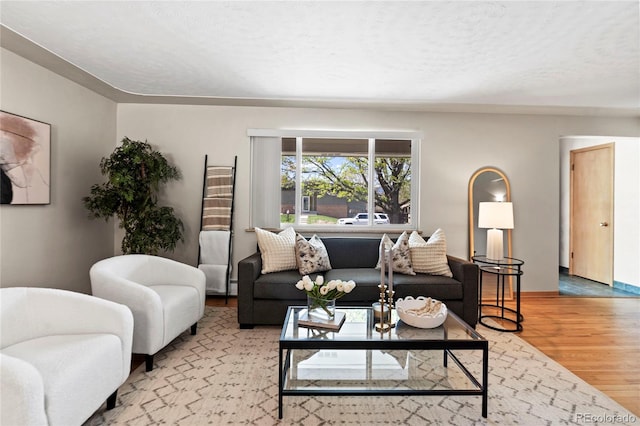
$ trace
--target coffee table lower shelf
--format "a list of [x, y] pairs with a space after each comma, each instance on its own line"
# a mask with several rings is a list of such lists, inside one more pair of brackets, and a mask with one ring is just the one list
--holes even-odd
[[[378, 395], [383, 396], [430, 395], [453, 396], [482, 396], [482, 417], [487, 418], [488, 382], [488, 342], [453, 314], [441, 332], [443, 337], [437, 339], [422, 337], [418, 328], [417, 337], [407, 338], [399, 338], [386, 333], [386, 337], [374, 331], [373, 333], [366, 332], [359, 338], [357, 333], [339, 336], [341, 332], [335, 332], [333, 338], [301, 338], [299, 333], [291, 331], [295, 317], [296, 307], [289, 307], [279, 345], [279, 376], [278, 415], [281, 420], [283, 416], [283, 396], [367, 396]], [[453, 360], [459, 369], [463, 373], [472, 389], [421, 389], [405, 387], [379, 388], [360, 386], [352, 388], [346, 387], [324, 387], [320, 384], [316, 384], [312, 387], [288, 388], [291, 380], [292, 354], [294, 350], [371, 351], [430, 351], [442, 351], [441, 364], [447, 372], [449, 358]], [[453, 352], [469, 350], [482, 352], [482, 379], [476, 378]], [[460, 334], [460, 330], [452, 328], [460, 327], [480, 338], [468, 339], [459, 339], [447, 337], [447, 326], [452, 329], [452, 335]], [[346, 308], [349, 317], [350, 309], [361, 311], [371, 308]], [[367, 318], [373, 316], [372, 312], [366, 311]], [[374, 325], [370, 319], [368, 326]]]
[[[464, 366], [457, 358], [454, 354], [449, 351], [445, 351], [456, 363], [459, 367], [475, 385], [478, 389], [474, 390], [460, 389], [441, 389], [437, 390], [425, 389], [311, 389], [307, 390], [301, 389], [290, 390], [285, 388], [288, 372], [290, 365], [290, 354], [291, 350], [286, 350], [284, 366], [281, 372], [281, 383], [279, 391], [279, 419], [283, 418], [283, 397], [288, 396], [395, 396], [420, 395], [432, 396], [434, 395], [453, 396], [482, 396], [482, 417], [487, 418], [487, 399], [486, 390]], [[282, 360], [282, 352], [279, 359]], [[446, 366], [446, 354], [444, 366]]]

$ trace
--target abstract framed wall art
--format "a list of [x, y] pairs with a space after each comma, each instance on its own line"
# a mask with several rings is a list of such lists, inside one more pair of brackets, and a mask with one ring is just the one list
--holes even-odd
[[33, 204], [50, 204], [50, 167], [51, 145], [51, 128], [49, 124], [3, 111], [0, 111], [0, 169], [1, 175], [0, 204], [26, 205]]

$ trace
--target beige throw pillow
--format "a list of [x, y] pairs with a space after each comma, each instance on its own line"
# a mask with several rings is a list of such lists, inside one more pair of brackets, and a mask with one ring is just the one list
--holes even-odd
[[262, 274], [288, 270], [293, 270], [297, 268], [295, 252], [296, 231], [291, 227], [287, 228], [278, 234], [256, 227], [255, 230], [260, 251], [262, 258]]
[[415, 272], [452, 277], [452, 273], [448, 265], [448, 261], [446, 255], [446, 238], [443, 229], [437, 229], [426, 242], [415, 230], [409, 237], [409, 244], [413, 268]]
[[[405, 230], [400, 236], [394, 245], [392, 241], [385, 233], [381, 240], [380, 247], [384, 246], [386, 250], [392, 248], [394, 249], [392, 263], [393, 271], [410, 275], [415, 275], [414, 268], [413, 270], [412, 265], [408, 236]], [[375, 269], [380, 269], [382, 260], [379, 255], [378, 262]], [[386, 268], [388, 268], [388, 264], [385, 264]]]
[[317, 235], [313, 235], [308, 241], [301, 234], [297, 234], [295, 248], [296, 260], [300, 275], [307, 275], [313, 273], [326, 271], [332, 269], [327, 251], [322, 241]]

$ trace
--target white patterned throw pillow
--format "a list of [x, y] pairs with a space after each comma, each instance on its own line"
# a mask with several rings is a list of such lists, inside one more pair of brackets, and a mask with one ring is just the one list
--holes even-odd
[[[393, 248], [393, 260], [392, 258], [393, 271], [409, 275], [415, 275], [414, 269], [412, 267], [412, 263], [408, 238], [406, 231], [400, 235], [395, 244], [394, 244], [387, 234], [383, 235], [380, 245], [385, 247], [386, 250]], [[381, 265], [381, 258], [379, 257], [376, 269], [380, 269]]]
[[290, 226], [278, 234], [255, 227], [258, 244], [261, 253], [262, 261], [262, 268], [261, 273], [263, 274], [280, 271], [293, 270], [297, 268], [295, 252], [296, 231]]
[[446, 238], [443, 229], [437, 229], [426, 242], [417, 232], [413, 231], [409, 238], [409, 244], [413, 268], [415, 272], [451, 277], [453, 276], [448, 264], [446, 253]]
[[317, 235], [313, 235], [308, 241], [301, 234], [297, 234], [295, 248], [296, 259], [300, 275], [308, 275], [312, 273], [327, 271], [331, 269], [331, 266], [327, 251], [322, 241]]

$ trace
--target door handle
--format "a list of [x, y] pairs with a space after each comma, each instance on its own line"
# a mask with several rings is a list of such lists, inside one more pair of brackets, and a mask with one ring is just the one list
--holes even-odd
[[599, 225], [602, 227], [606, 227], [608, 226], [608, 222], [601, 222]]

